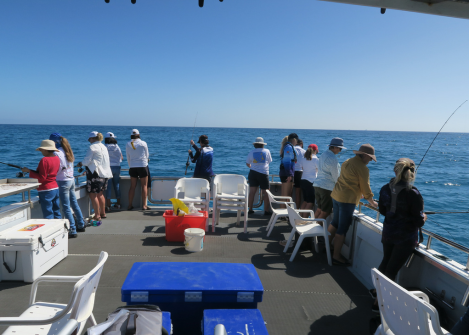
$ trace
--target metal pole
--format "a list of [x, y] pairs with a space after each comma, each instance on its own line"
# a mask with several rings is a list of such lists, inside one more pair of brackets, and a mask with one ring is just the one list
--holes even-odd
[[432, 240], [432, 237], [430, 236], [428, 236], [427, 244], [426, 248], [429, 249], [430, 249]]

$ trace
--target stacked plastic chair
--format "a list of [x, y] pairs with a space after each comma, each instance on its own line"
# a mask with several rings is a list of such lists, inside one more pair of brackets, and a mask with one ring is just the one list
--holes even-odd
[[220, 211], [223, 210], [237, 211], [237, 225], [239, 225], [240, 221], [241, 212], [244, 212], [244, 233], [247, 233], [248, 205], [249, 188], [244, 176], [232, 174], [222, 174], [220, 175], [216, 175], [213, 182], [213, 204], [212, 227], [212, 232], [215, 232], [215, 225], [218, 224], [220, 216]]
[[[175, 188], [175, 198], [179, 199], [185, 203], [193, 203], [196, 207], [200, 208], [209, 213], [210, 195], [210, 186], [208, 181], [204, 179], [198, 178], [182, 178], [177, 181]], [[209, 223], [208, 217], [206, 223], [205, 231], [208, 231]]]
[[[287, 196], [274, 196], [269, 190], [266, 191], [269, 197], [272, 214], [271, 218], [266, 228], [267, 234], [269, 237], [278, 219], [282, 217], [288, 217], [288, 213], [285, 205], [290, 205], [294, 208], [296, 208], [292, 198]], [[286, 208], [275, 208], [274, 204], [275, 205], [284, 205]]]

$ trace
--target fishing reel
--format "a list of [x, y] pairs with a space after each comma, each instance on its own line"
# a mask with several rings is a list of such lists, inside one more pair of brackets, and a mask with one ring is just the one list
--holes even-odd
[[79, 167], [77, 171], [80, 173], [84, 172], [85, 169], [83, 167]]
[[17, 172], [16, 175], [17, 178], [22, 178], [26, 176], [26, 173], [24, 172]]

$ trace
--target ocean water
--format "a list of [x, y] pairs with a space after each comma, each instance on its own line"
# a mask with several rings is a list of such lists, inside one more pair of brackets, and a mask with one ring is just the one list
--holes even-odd
[[[410, 157], [418, 164], [436, 134], [428, 132], [399, 132], [289, 129], [210, 128], [197, 127], [192, 137], [196, 140], [200, 134], [207, 134], [214, 149], [214, 158], [213, 169], [215, 174], [228, 173], [242, 174], [247, 177], [249, 170], [245, 164], [246, 155], [253, 148], [252, 143], [259, 135], [269, 144], [265, 147], [271, 150], [273, 161], [270, 166], [270, 174], [278, 174], [279, 166], [279, 151], [282, 138], [292, 132], [296, 132], [306, 145], [314, 143], [319, 147], [319, 155], [326, 149], [331, 138], [340, 137], [344, 139], [346, 148], [358, 149], [360, 143], [370, 143], [375, 147], [378, 163], [369, 162], [371, 187], [376, 199], [382, 186], [393, 177], [393, 167], [396, 160], [401, 157]], [[426, 211], [467, 211], [469, 207], [469, 160], [469, 133], [441, 133], [432, 146], [418, 171], [415, 185], [421, 192], [424, 198]], [[78, 162], [83, 158], [89, 146], [87, 140], [89, 132], [94, 130], [104, 133], [111, 131], [116, 135], [120, 146], [124, 153], [125, 145], [130, 137], [131, 126], [15, 125], [0, 125], [0, 131], [5, 140], [0, 151], [0, 161], [10, 163], [35, 169], [42, 156], [40, 152], [35, 150], [43, 139], [47, 139], [51, 133], [59, 132], [70, 141]], [[142, 139], [148, 143], [151, 159], [149, 166], [152, 176], [184, 176], [187, 153], [193, 129], [181, 127], [137, 127], [140, 131]], [[430, 216], [424, 228], [469, 247], [469, 233], [467, 228], [468, 214], [442, 214]], [[447, 256], [463, 264], [467, 261], [467, 255], [440, 242], [433, 240], [432, 247]], [[12, 178], [18, 170], [4, 165], [0, 165], [0, 179]], [[0, 207], [10, 203], [20, 201], [20, 196], [0, 199]], [[339, 159], [340, 163], [353, 156], [352, 149], [342, 153]], [[125, 159], [121, 167], [129, 168]], [[370, 210], [366, 210], [373, 218], [376, 214]], [[189, 169], [188, 176], [193, 173]]]

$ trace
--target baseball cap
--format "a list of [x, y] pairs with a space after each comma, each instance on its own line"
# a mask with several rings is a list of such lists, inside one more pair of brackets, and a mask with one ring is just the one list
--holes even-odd
[[105, 136], [105, 138], [118, 138], [111, 132], [107, 132]]
[[139, 129], [134, 129], [131, 131], [131, 135], [139, 135], [140, 134], [138, 130]]
[[97, 131], [93, 131], [89, 133], [89, 137], [87, 138], [93, 138], [98, 136], [98, 132]]

